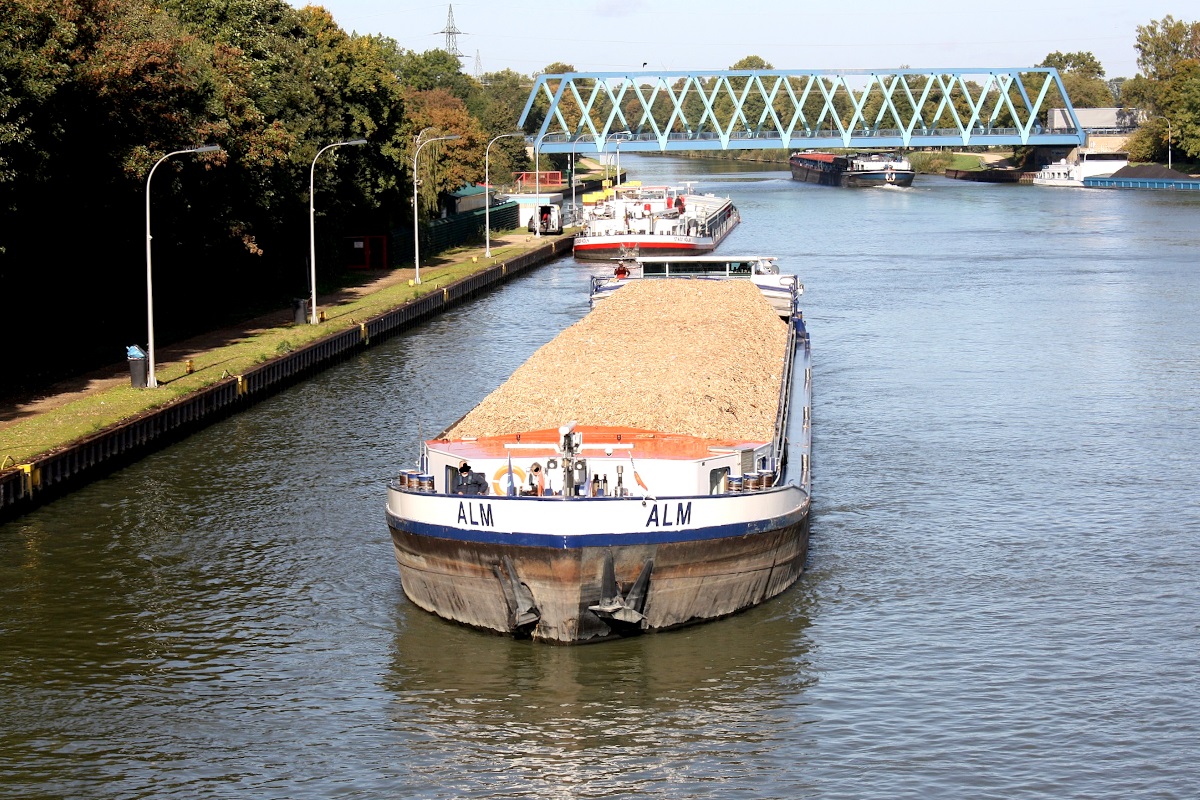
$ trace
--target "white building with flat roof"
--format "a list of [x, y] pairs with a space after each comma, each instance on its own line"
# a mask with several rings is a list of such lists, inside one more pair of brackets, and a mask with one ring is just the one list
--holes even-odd
[[[1143, 112], [1138, 109], [1122, 108], [1075, 108], [1074, 111], [1081, 127], [1087, 132], [1128, 132], [1137, 127], [1144, 118]], [[1049, 132], [1073, 130], [1074, 126], [1070, 116], [1065, 108], [1055, 108], [1048, 111], [1047, 126]]]

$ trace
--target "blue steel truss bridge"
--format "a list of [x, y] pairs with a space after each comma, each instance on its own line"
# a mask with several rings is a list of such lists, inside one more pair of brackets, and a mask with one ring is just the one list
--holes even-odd
[[[538, 151], [546, 153], [608, 152], [612, 147], [629, 152], [752, 149], [900, 149], [1002, 145], [1083, 145], [1085, 136], [1056, 68], [1014, 68], [1002, 69], [795, 70], [736, 70], [675, 73], [617, 72], [547, 74], [537, 77], [519, 123]], [[1049, 107], [1064, 108], [1072, 127], [1050, 131], [1043, 127]]]

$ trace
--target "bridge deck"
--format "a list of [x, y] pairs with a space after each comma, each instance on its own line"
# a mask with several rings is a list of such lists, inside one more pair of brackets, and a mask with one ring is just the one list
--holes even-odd
[[[664, 152], [690, 150], [959, 147], [977, 145], [1081, 145], [1085, 137], [1056, 69], [1050, 68], [864, 71], [786, 70], [713, 71], [684, 73], [573, 73], [538, 76], [519, 123], [536, 127], [531, 139], [541, 152]], [[1049, 106], [1064, 107], [1073, 127], [1047, 132], [1041, 122]]]

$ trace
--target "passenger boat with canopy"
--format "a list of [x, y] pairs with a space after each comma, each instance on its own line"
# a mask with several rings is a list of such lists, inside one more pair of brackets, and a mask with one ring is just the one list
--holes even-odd
[[624, 255], [639, 256], [696, 255], [713, 251], [740, 222], [740, 214], [730, 198], [692, 192], [689, 186], [682, 189], [665, 186], [643, 186], [635, 181], [603, 192], [585, 196], [582, 230], [574, 237], [573, 254], [578, 260], [602, 260]]

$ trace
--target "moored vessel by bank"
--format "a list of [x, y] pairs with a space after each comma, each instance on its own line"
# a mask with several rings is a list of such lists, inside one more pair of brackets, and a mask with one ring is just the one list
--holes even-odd
[[916, 174], [907, 158], [889, 153], [881, 153], [842, 155], [819, 152], [798, 152], [791, 155], [789, 163], [793, 179], [805, 182], [832, 186], [855, 187], [887, 186], [910, 187]]
[[[732, 614], [777, 595], [795, 582], [804, 568], [809, 528], [811, 371], [808, 335], [798, 312], [781, 320], [749, 281], [638, 280], [630, 283], [534, 354], [510, 379], [443, 434], [423, 444], [419, 471], [410, 471], [388, 484], [387, 517], [404, 590], [414, 604], [451, 620], [484, 629], [556, 643], [579, 643], [668, 629]], [[800, 422], [795, 442], [787, 439], [795, 387]], [[454, 494], [469, 491], [486, 484], [486, 494]]]
[[1093, 152], [1082, 149], [1075, 160], [1062, 159], [1044, 166], [1033, 176], [1032, 184], [1042, 186], [1083, 188], [1085, 179], [1090, 178], [1107, 177], [1129, 165], [1128, 154], [1121, 152]]
[[1190, 175], [1157, 164], [1143, 164], [1124, 167], [1110, 175], [1089, 177], [1084, 180], [1084, 186], [1092, 188], [1143, 189], [1200, 192], [1200, 180]]
[[602, 260], [624, 255], [694, 255], [712, 252], [740, 222], [740, 214], [730, 198], [707, 193], [701, 194], [666, 186], [644, 186], [632, 183], [617, 187], [606, 195], [599, 193], [593, 198], [586, 198], [582, 230], [575, 237], [573, 251], [575, 258], [582, 260]]

